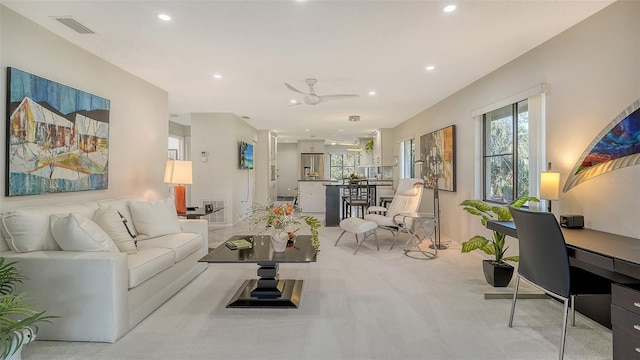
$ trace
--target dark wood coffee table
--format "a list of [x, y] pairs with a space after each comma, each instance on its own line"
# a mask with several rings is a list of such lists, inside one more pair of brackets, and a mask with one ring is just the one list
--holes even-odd
[[[317, 251], [311, 244], [311, 235], [298, 235], [293, 246], [287, 248], [285, 252], [277, 253], [273, 251], [269, 235], [258, 235], [253, 242], [253, 248], [233, 250], [222, 244], [198, 261], [210, 263], [255, 263], [259, 266], [257, 271], [258, 279], [250, 279], [245, 281], [227, 305], [228, 308], [245, 308], [249, 307], [270, 308], [297, 308], [300, 300], [303, 281], [294, 279], [279, 279], [278, 270], [280, 263], [307, 263], [316, 261]], [[235, 235], [228, 240], [241, 239], [252, 239], [252, 235]]]

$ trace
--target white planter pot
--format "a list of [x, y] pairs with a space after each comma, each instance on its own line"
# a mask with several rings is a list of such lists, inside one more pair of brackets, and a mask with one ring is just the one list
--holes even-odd
[[[35, 332], [31, 329], [24, 329], [17, 331], [12, 335], [10, 349], [7, 356], [5, 360], [22, 360], [21, 354], [23, 346], [28, 344], [35, 340]], [[4, 349], [0, 349], [1, 350], [4, 354]]]
[[283, 252], [286, 250], [288, 239], [288, 232], [284, 229], [273, 229], [271, 235], [272, 245], [274, 252]]

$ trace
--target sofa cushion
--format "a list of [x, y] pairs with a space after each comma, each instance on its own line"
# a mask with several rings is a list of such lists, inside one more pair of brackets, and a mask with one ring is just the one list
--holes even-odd
[[175, 234], [181, 232], [181, 228], [178, 219], [176, 210], [173, 201], [145, 201], [133, 200], [129, 202], [129, 208], [136, 228], [141, 239], [150, 238], [171, 234]]
[[201, 249], [203, 240], [201, 234], [189, 233], [179, 233], [177, 234], [167, 235], [145, 240], [139, 242], [138, 246], [141, 248], [150, 248], [150, 247], [171, 249], [174, 253], [175, 257], [174, 261], [177, 262], [181, 260], [190, 254]]
[[129, 279], [129, 289], [133, 288], [173, 265], [175, 256], [172, 250], [167, 248], [148, 248], [140, 247], [137, 253], [127, 256]]
[[31, 209], [24, 209], [5, 212], [2, 216], [0, 229], [8, 245], [12, 251], [21, 252], [27, 252], [43, 250], [60, 250], [60, 248], [54, 239], [49, 226], [50, 216], [51, 213], [48, 208], [33, 208]]
[[51, 232], [56, 242], [62, 250], [75, 251], [95, 251], [118, 252], [119, 250], [111, 238], [95, 222], [81, 214], [73, 213], [67, 214], [52, 214], [50, 220]]
[[100, 226], [115, 243], [118, 248], [121, 252], [125, 252], [129, 254], [133, 254], [137, 252], [137, 250], [134, 239], [127, 228], [126, 219], [112, 206], [105, 207], [99, 207], [96, 211], [93, 217], [93, 221]]

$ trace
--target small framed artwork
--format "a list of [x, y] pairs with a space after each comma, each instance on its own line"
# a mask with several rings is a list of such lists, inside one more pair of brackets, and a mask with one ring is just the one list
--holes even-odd
[[168, 160], [179, 160], [178, 157], [178, 149], [168, 149]]
[[425, 180], [426, 187], [433, 188], [436, 182], [440, 190], [456, 192], [455, 159], [455, 124], [442, 129], [420, 136], [420, 158], [423, 162], [422, 169], [422, 176]]

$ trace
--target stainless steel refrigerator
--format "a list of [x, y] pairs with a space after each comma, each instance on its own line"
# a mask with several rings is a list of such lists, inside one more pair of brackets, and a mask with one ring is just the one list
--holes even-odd
[[300, 165], [301, 163], [300, 179], [305, 180], [321, 180], [325, 179], [324, 174], [324, 154], [320, 153], [302, 153], [301, 158]]

